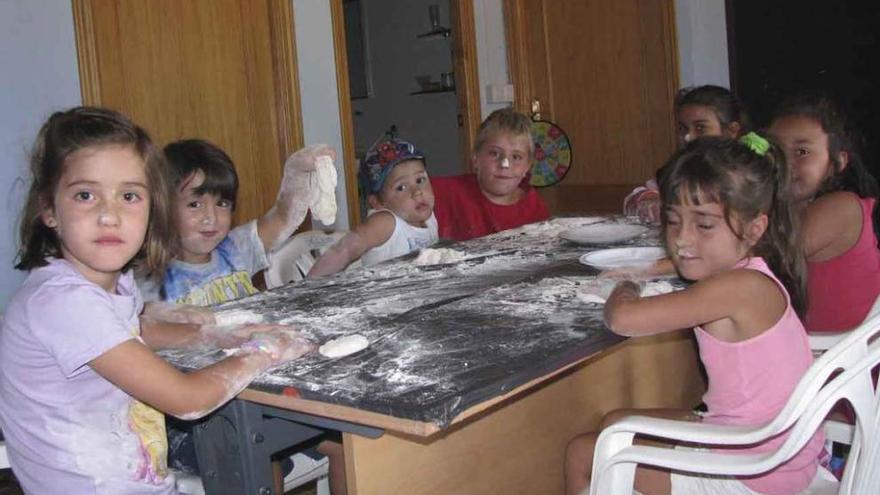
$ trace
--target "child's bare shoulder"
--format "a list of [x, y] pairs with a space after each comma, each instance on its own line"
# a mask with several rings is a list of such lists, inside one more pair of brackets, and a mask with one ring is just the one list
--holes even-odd
[[813, 256], [821, 250], [843, 242], [843, 246], [837, 250], [844, 249], [857, 240], [862, 224], [862, 211], [858, 196], [852, 193], [843, 191], [836, 191], [821, 196], [811, 203], [807, 209], [803, 227], [808, 241], [807, 246], [808, 257]]
[[767, 275], [757, 270], [745, 268], [736, 268], [716, 274], [698, 283], [703, 285], [707, 289], [722, 294], [732, 302], [739, 303], [764, 299], [776, 295], [781, 295], [781, 290], [778, 284]]
[[368, 226], [371, 228], [378, 228], [382, 226], [393, 226], [395, 222], [395, 215], [389, 210], [380, 210], [369, 215], [363, 225]]
[[861, 215], [861, 207], [857, 195], [846, 191], [835, 191], [823, 195], [819, 197], [810, 204], [807, 211], [810, 217], [838, 217], [842, 214], [849, 215], [853, 214], [857, 215]]

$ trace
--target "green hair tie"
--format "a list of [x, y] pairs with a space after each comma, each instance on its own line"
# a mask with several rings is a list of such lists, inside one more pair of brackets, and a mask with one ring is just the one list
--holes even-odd
[[760, 156], [765, 156], [770, 147], [769, 141], [754, 132], [749, 132], [741, 137], [738, 141], [746, 146], [752, 151]]

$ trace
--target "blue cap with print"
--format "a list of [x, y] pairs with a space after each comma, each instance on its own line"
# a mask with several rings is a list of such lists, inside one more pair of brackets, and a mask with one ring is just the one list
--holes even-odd
[[368, 193], [375, 194], [381, 190], [388, 175], [395, 165], [408, 160], [424, 160], [424, 156], [412, 143], [395, 138], [382, 141], [374, 145], [366, 154], [361, 163], [360, 171], [361, 181]]

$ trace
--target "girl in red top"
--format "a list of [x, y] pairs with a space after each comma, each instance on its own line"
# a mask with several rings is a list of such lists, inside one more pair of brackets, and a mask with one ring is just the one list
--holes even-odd
[[478, 131], [471, 160], [475, 173], [449, 177], [431, 178], [435, 199], [434, 211], [438, 224], [440, 238], [462, 241], [544, 220], [549, 217], [549, 212], [543, 200], [534, 189], [525, 185], [523, 181], [532, 165], [534, 144], [531, 133], [531, 122], [529, 118], [509, 108], [494, 111], [482, 124]]
[[877, 207], [878, 184], [861, 163], [848, 133], [844, 116], [829, 98], [818, 95], [801, 95], [785, 101], [776, 112], [769, 129], [782, 147], [792, 170], [795, 201], [801, 203], [803, 209], [804, 233], [808, 273], [808, 308], [804, 324], [808, 331], [847, 331], [861, 323], [880, 293], [880, 251], [878, 247], [878, 229], [880, 225], [880, 212]]
[[[684, 88], [679, 91], [674, 101], [677, 141], [679, 149], [683, 148], [686, 144], [702, 136], [722, 136], [735, 139], [748, 133], [750, 125], [746, 110], [737, 97], [728, 89], [713, 85], [704, 85]], [[659, 188], [655, 179], [651, 178], [645, 184], [634, 189], [624, 200], [624, 215], [638, 216], [645, 223], [660, 224], [660, 207]]]

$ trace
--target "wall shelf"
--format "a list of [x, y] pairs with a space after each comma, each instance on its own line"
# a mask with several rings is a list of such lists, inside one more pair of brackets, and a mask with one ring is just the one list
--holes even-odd
[[417, 35], [416, 38], [421, 39], [441, 39], [448, 38], [451, 34], [451, 30], [448, 28], [443, 28], [441, 27], [425, 33]]
[[455, 92], [455, 88], [453, 87], [451, 88], [444, 88], [427, 90], [423, 90], [409, 93], [411, 95], [433, 94], [434, 93], [444, 93]]

